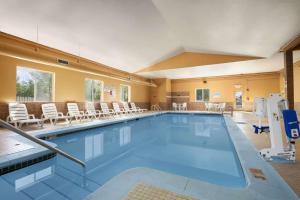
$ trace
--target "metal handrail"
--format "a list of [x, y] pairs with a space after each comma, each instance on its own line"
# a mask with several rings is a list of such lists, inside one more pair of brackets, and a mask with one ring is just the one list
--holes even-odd
[[51, 146], [42, 140], [31, 135], [22, 130], [17, 128], [6, 122], [0, 119], [0, 125], [7, 129], [16, 133], [38, 144], [48, 149], [65, 157], [79, 164], [83, 167], [87, 166], [85, 164], [85, 163], [78, 159], [72, 156], [61, 150]]

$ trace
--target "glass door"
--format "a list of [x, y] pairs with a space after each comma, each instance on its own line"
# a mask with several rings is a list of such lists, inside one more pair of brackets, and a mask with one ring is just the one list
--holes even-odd
[[243, 100], [242, 102], [243, 97], [242, 99], [243, 95], [243, 92], [241, 91], [236, 91], [235, 94], [235, 108], [238, 109], [242, 109], [243, 103], [242, 104]]

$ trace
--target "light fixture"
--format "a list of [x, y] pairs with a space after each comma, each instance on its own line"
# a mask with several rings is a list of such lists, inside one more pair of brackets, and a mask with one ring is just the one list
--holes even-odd
[[237, 89], [239, 89], [243, 86], [240, 84], [234, 84], [234, 87]]

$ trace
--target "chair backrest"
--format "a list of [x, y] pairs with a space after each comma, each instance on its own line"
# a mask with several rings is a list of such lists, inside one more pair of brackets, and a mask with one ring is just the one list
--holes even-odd
[[121, 110], [119, 104], [116, 102], [114, 102], [112, 103], [114, 111], [117, 112], [121, 112]]
[[100, 105], [102, 112], [106, 114], [109, 113], [109, 109], [107, 103], [102, 103], [104, 102], [100, 103]]
[[137, 108], [134, 102], [130, 102], [131, 109], [134, 111], [137, 111]]
[[85, 108], [88, 114], [96, 114], [95, 105], [94, 107], [94, 102], [86, 102], [85, 104]]
[[12, 121], [25, 120], [26, 120], [30, 117], [28, 117], [28, 112], [25, 104], [15, 103], [9, 103], [9, 116]]
[[207, 102], [203, 103], [205, 104], [205, 109], [208, 109], [209, 107], [208, 103]]
[[220, 108], [220, 109], [225, 110], [226, 106], [226, 103], [221, 103]]
[[123, 103], [123, 107], [125, 111], [130, 111], [130, 110], [129, 106], [127, 102], [123, 102], [122, 105]]
[[77, 103], [67, 103], [67, 105], [68, 111], [70, 116], [76, 116], [81, 115], [78, 107]]
[[182, 105], [183, 108], [186, 108], [187, 107], [187, 103], [185, 101]]
[[56, 118], [58, 115], [57, 109], [55, 104], [53, 103], [49, 103], [47, 104], [42, 104], [42, 111], [45, 118]]
[[214, 108], [214, 104], [212, 103], [208, 103], [208, 107], [209, 109], [213, 109]]

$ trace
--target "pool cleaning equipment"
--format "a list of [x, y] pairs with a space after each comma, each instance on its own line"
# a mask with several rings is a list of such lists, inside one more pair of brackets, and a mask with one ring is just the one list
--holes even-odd
[[[272, 94], [263, 101], [258, 102], [266, 105], [260, 105], [261, 113], [263, 113], [266, 106], [266, 112], [268, 120], [269, 126], [271, 144], [271, 148], [266, 148], [261, 150], [260, 153], [262, 156], [268, 160], [272, 160], [276, 158], [282, 159], [290, 161], [295, 161], [295, 140], [299, 138], [299, 126], [296, 112], [293, 110], [288, 110], [287, 101], [282, 97], [278, 94]], [[285, 148], [282, 138], [282, 131], [280, 122], [283, 117], [286, 136], [287, 142], [288, 144]]]

